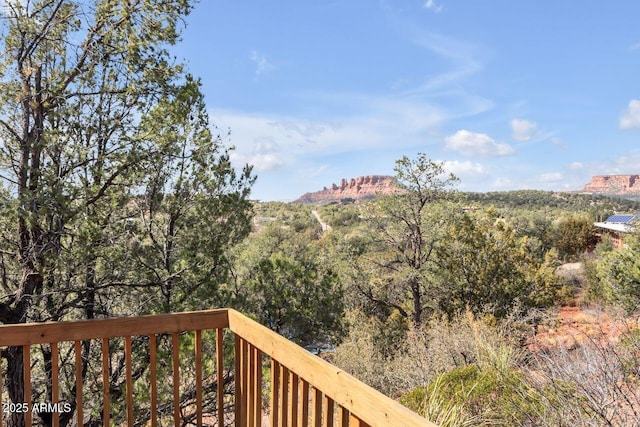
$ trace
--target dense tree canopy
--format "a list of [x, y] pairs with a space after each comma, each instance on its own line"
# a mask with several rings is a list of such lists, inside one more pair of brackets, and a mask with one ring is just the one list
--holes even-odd
[[436, 248], [443, 243], [443, 224], [449, 216], [457, 214], [455, 210], [441, 205], [453, 197], [452, 186], [458, 180], [455, 176], [445, 173], [442, 163], [434, 162], [421, 153], [416, 159], [404, 157], [396, 162], [396, 178], [401, 187], [399, 193], [381, 198], [369, 213], [368, 220], [373, 236], [373, 252], [362, 256], [359, 266], [362, 274], [355, 281], [355, 287], [363, 297], [378, 307], [397, 311], [418, 327], [426, 316], [434, 307], [435, 287], [431, 276], [436, 266], [434, 262]]
[[602, 302], [618, 305], [628, 312], [636, 311], [640, 302], [640, 235], [629, 235], [625, 240], [626, 247], [616, 250], [612, 248], [603, 251], [601, 260], [591, 266], [594, 271], [590, 291]]
[[491, 208], [487, 213], [474, 216], [465, 215], [450, 227], [447, 244], [438, 248], [442, 291], [440, 306], [450, 314], [463, 312], [467, 308], [477, 313], [490, 313], [503, 318], [517, 303], [528, 307], [541, 307], [550, 306], [557, 302], [557, 296], [562, 287], [562, 281], [554, 273], [553, 257], [540, 262], [531, 254], [527, 237], [518, 237], [513, 229], [498, 218]]
[[[173, 310], [208, 305], [215, 301], [215, 288], [226, 276], [225, 249], [249, 233], [249, 190], [253, 180], [249, 167], [238, 173], [231, 167], [224, 135], [212, 136], [198, 80], [186, 74], [167, 49], [178, 41], [183, 19], [191, 10], [190, 0], [135, 1], [4, 0], [2, 10], [0, 81], [0, 173], [2, 180], [0, 260], [0, 323], [72, 319]], [[8, 360], [6, 389], [12, 402], [23, 402], [22, 348], [10, 348], [1, 355]], [[83, 343], [83, 372], [87, 372], [92, 346], [89, 342]], [[8, 425], [22, 425], [22, 414], [12, 414]], [[51, 352], [43, 346], [41, 358], [46, 366]], [[62, 414], [61, 425], [70, 424], [72, 414]], [[46, 379], [34, 389], [51, 387]], [[62, 398], [73, 390], [61, 389]], [[114, 377], [114, 388], [123, 379]]]

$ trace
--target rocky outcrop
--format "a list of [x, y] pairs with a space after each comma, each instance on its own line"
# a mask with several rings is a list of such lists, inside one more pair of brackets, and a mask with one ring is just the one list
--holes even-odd
[[583, 187], [582, 191], [592, 193], [615, 195], [640, 195], [640, 175], [612, 175], [596, 176], [592, 177], [591, 182], [587, 184]]
[[343, 178], [339, 184], [332, 184], [330, 188], [325, 187], [320, 191], [308, 193], [305, 194], [295, 201], [301, 203], [311, 203], [318, 204], [327, 203], [349, 199], [360, 200], [393, 193], [398, 192], [400, 189], [393, 178], [389, 176], [375, 175], [368, 175], [348, 180]]

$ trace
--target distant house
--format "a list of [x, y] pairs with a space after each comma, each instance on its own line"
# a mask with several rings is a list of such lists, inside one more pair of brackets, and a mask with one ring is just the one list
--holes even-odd
[[635, 231], [636, 229], [636, 224], [640, 219], [640, 214], [629, 214], [625, 215], [613, 215], [609, 217], [603, 222], [596, 222], [594, 225], [600, 233], [600, 236], [605, 235], [609, 235], [611, 239], [614, 249], [618, 249], [624, 247], [624, 236]]

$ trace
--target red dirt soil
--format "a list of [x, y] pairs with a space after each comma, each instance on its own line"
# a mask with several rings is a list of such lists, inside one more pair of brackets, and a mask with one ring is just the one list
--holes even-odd
[[578, 307], [561, 307], [555, 319], [547, 324], [539, 326], [536, 335], [529, 340], [528, 346], [531, 351], [546, 351], [556, 349], [572, 350], [586, 342], [597, 342], [601, 344], [617, 344], [622, 336], [627, 330], [640, 328], [640, 319], [630, 319], [614, 318], [609, 314], [597, 309], [586, 309]]

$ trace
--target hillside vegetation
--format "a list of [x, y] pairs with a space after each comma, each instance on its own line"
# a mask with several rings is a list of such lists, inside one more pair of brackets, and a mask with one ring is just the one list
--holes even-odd
[[[442, 175], [441, 165], [421, 156], [415, 159], [402, 158], [397, 165], [397, 178], [409, 192], [366, 201], [309, 206], [279, 203], [256, 204], [254, 231], [233, 253], [239, 282], [250, 282], [260, 275], [265, 260], [274, 270], [280, 259], [314, 272], [314, 289], [323, 289], [322, 312], [318, 312], [317, 297], [304, 285], [291, 285], [290, 299], [296, 312], [305, 311], [316, 319], [313, 339], [300, 339], [295, 328], [297, 320], [281, 309], [280, 322], [290, 322], [290, 337], [316, 349], [333, 349], [326, 354], [334, 363], [442, 425], [585, 425], [632, 425], [640, 422], [639, 376], [640, 337], [634, 315], [640, 296], [633, 284], [640, 282], [639, 256], [633, 238], [627, 251], [613, 251], [610, 242], [597, 240], [593, 223], [615, 212], [639, 212], [639, 203], [617, 198], [530, 190], [492, 193], [456, 193], [455, 177]], [[272, 293], [253, 286], [244, 301], [256, 300], [267, 306], [274, 303]], [[569, 330], [559, 312], [561, 306], [578, 305], [578, 312], [608, 313], [571, 317]], [[558, 275], [558, 266], [569, 262], [583, 266]], [[310, 211], [314, 210], [332, 228], [325, 232]], [[603, 330], [617, 324], [615, 336]], [[255, 306], [258, 318], [266, 312]], [[328, 287], [327, 276], [336, 280]]]

